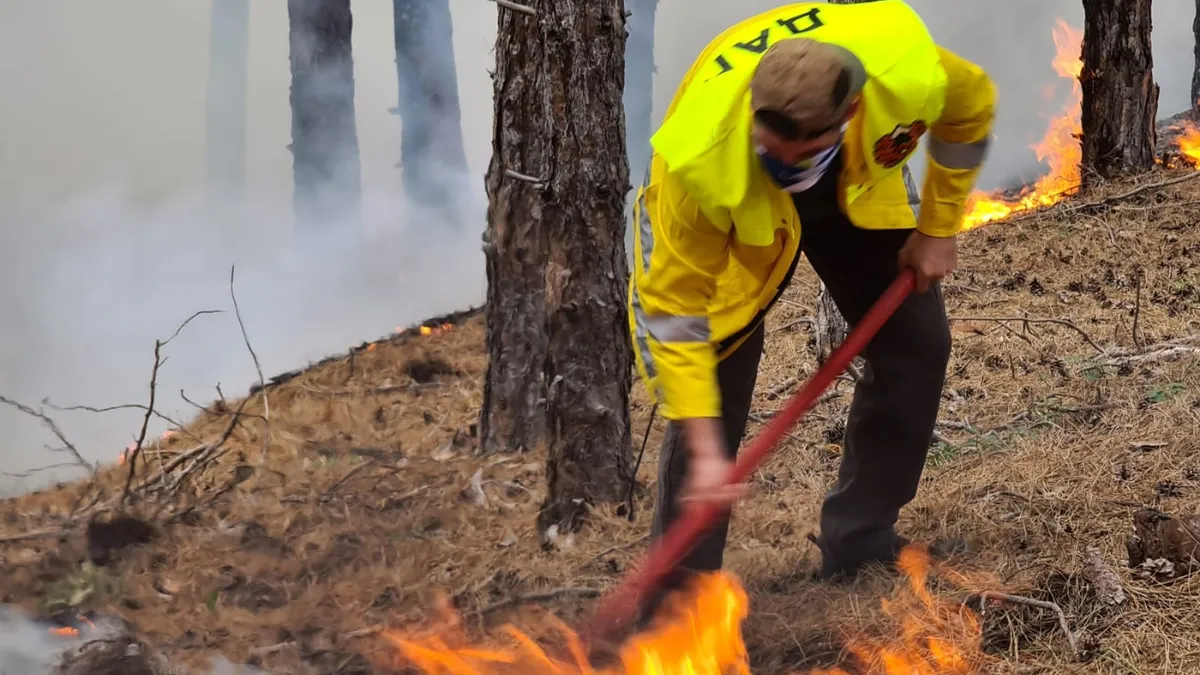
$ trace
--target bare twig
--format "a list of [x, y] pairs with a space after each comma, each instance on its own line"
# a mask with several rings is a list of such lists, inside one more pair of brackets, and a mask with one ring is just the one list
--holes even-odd
[[[158, 371], [164, 361], [161, 356], [161, 350], [177, 337], [190, 322], [202, 315], [221, 313], [221, 310], [202, 310], [193, 313], [177, 326], [176, 330], [165, 340], [156, 340], [154, 348], [154, 359], [149, 382], [149, 401], [145, 408], [145, 412], [139, 433], [132, 450], [126, 453], [126, 457], [129, 467], [124, 487], [121, 496], [119, 504], [123, 505], [128, 498], [136, 471], [137, 463], [144, 445], [150, 419], [155, 410]], [[159, 459], [160, 469], [162, 465], [161, 453]]]
[[483, 617], [489, 614], [506, 608], [528, 603], [552, 601], [559, 598], [573, 596], [581, 598], [595, 598], [601, 594], [601, 589], [581, 587], [566, 587], [544, 592], [516, 596], [487, 605], [474, 611], [473, 614], [478, 617]]
[[648, 539], [651, 534], [647, 533], [634, 540], [620, 544], [612, 546], [602, 551], [589, 559], [585, 564], [585, 566], [609, 554], [624, 550], [632, 547]]
[[73, 457], [77, 465], [85, 467], [90, 471], [94, 471], [96, 467], [84, 460], [78, 450], [65, 436], [54, 420], [41, 411], [33, 409], [16, 401], [0, 396], [0, 402], [38, 419], [54, 434], [63, 445], [62, 449], [70, 453]]
[[376, 635], [384, 630], [384, 626], [373, 626], [348, 632], [343, 635], [343, 638], [348, 639], [352, 639]]
[[1062, 211], [1068, 213], [1110, 204], [1121, 201], [1144, 192], [1163, 188], [1190, 181], [1200, 176], [1200, 172], [1193, 172], [1170, 179], [1143, 185], [1122, 193], [1091, 202], [1076, 204], [1063, 207]]
[[[120, 502], [123, 505], [128, 497], [136, 471], [136, 466], [141, 453], [148, 427], [149, 420], [154, 409], [156, 396], [157, 375], [161, 362], [160, 351], [165, 342], [156, 340], [154, 350], [154, 360], [149, 383], [149, 402], [145, 412], [139, 434], [131, 451], [126, 453], [129, 467]], [[161, 469], [162, 459], [159, 455], [159, 464]]]
[[1049, 610], [1056, 613], [1060, 626], [1067, 638], [1073, 654], [1078, 656], [1079, 650], [1075, 634], [1071, 630], [1065, 614], [1060, 606], [1056, 603], [1044, 601], [992, 591], [985, 591], [980, 594], [980, 598], [984, 600], [990, 599], [996, 601], [1029, 606]]
[[500, 7], [527, 14], [527, 15], [536, 16], [537, 12], [534, 8], [506, 0], [489, 0]]
[[18, 543], [33, 540], [51, 538], [61, 534], [63, 530], [47, 530], [43, 531], [39, 531], [23, 533], [18, 535], [14, 535], [0, 536], [0, 544]]
[[972, 322], [996, 322], [1002, 324], [1008, 322], [1020, 322], [1026, 326], [1037, 324], [1054, 324], [1068, 327], [1077, 333], [1095, 350], [1102, 356], [1106, 356], [1108, 352], [1099, 346], [1089, 334], [1070, 320], [1059, 318], [1034, 318], [1022, 316], [950, 316], [949, 321]]
[[235, 266], [231, 266], [230, 281], [229, 280], [230, 293], [236, 316], [245, 344], [251, 356], [258, 375], [263, 405], [264, 421], [264, 437], [263, 441], [264, 455], [270, 440], [270, 411], [264, 375], [258, 358], [251, 344], [242, 318], [234, 289]]
[[42, 404], [54, 410], [64, 412], [84, 411], [95, 413], [104, 413], [122, 410], [136, 410], [147, 412], [153, 416], [170, 424], [181, 433], [190, 437], [194, 440], [199, 440], [180, 422], [160, 412], [142, 404], [124, 404], [102, 407], [96, 407], [83, 405], [59, 406], [53, 403], [48, 399], [43, 399]]
[[1139, 352], [1144, 351], [1144, 345], [1139, 336], [1139, 329], [1141, 306], [1142, 284], [1142, 271], [1140, 267], [1137, 267], [1134, 272], [1135, 280], [1135, 304], [1132, 322], [1131, 336], [1135, 347]]
[[[250, 418], [266, 420], [264, 416], [259, 414], [244, 412], [244, 405], [240, 406], [237, 410], [213, 410], [188, 398], [182, 388], [179, 395], [184, 401], [208, 415], [220, 416], [223, 415], [237, 415], [246, 418]], [[228, 405], [226, 401], [222, 398], [220, 403], [224, 406]]]
[[[542, 185], [546, 182], [543, 179], [509, 169], [504, 172], [506, 176], [513, 179], [538, 185]], [[492, 0], [503, 6], [506, 6], [498, 0]]]
[[65, 468], [79, 465], [73, 461], [71, 462], [63, 462], [47, 465], [21, 472], [0, 472], [0, 475], [16, 478], [27, 478], [41, 472], [61, 468]]

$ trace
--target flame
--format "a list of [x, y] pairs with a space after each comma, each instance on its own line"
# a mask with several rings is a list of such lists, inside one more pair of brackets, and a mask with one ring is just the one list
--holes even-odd
[[526, 675], [750, 675], [748, 659], [740, 625], [747, 615], [748, 603], [746, 593], [734, 577], [725, 572], [698, 576], [694, 586], [661, 622], [627, 641], [616, 656], [615, 665], [600, 669], [590, 664], [580, 637], [560, 622], [553, 622], [565, 640], [569, 659], [555, 658], [529, 635], [510, 625], [503, 629], [513, 644], [476, 647], [470, 645], [461, 628], [461, 619], [453, 612], [446, 612], [446, 626], [427, 636], [406, 636], [393, 631], [385, 632], [383, 636], [400, 651], [396, 666], [409, 665], [428, 675], [495, 675], [511, 673]]
[[[600, 667], [590, 665], [578, 636], [560, 623], [556, 624], [566, 643], [570, 659], [556, 659], [526, 634], [511, 625], [504, 627], [512, 645], [472, 646], [461, 629], [461, 618], [446, 610], [446, 626], [426, 636], [408, 636], [386, 631], [383, 636], [400, 651], [394, 667], [408, 666], [425, 675], [651, 675], [750, 675], [749, 662], [740, 627], [748, 612], [747, 595], [733, 576], [722, 572], [699, 577], [694, 588], [656, 625], [629, 640], [620, 650], [614, 666]], [[939, 600], [927, 588], [930, 561], [924, 549], [909, 546], [902, 552], [897, 566], [908, 582], [894, 597], [882, 601], [883, 612], [899, 625], [898, 637], [880, 638], [862, 637], [851, 640], [846, 649], [862, 667], [862, 672], [883, 675], [969, 675], [979, 673], [981, 625], [975, 615], [956, 603]], [[849, 671], [837, 668], [810, 671], [809, 675], [849, 675]]]
[[1187, 124], [1182, 127], [1182, 130], [1176, 140], [1181, 155], [1195, 168], [1200, 169], [1200, 129], [1194, 124]]
[[62, 627], [49, 628], [50, 634], [61, 637], [76, 637], [80, 635], [80, 631], [75, 628], [67, 626]]
[[1002, 194], [977, 192], [969, 198], [962, 228], [968, 230], [1021, 211], [1053, 205], [1073, 193], [1080, 185], [1082, 149], [1077, 139], [1081, 133], [1081, 114], [1082, 92], [1078, 77], [1082, 70], [1081, 50], [1083, 33], [1059, 18], [1052, 34], [1057, 49], [1052, 65], [1059, 75], [1072, 81], [1071, 100], [1060, 114], [1051, 120], [1049, 127], [1040, 141], [1032, 146], [1038, 159], [1049, 166], [1049, 172], [1031, 186], [1027, 186], [1014, 198], [1005, 198]]
[[[901, 552], [897, 565], [909, 584], [894, 598], [881, 600], [882, 612], [899, 625], [899, 637], [881, 638], [859, 637], [848, 644], [847, 649], [862, 666], [862, 672], [884, 675], [968, 675], [983, 672], [980, 662], [984, 656], [980, 648], [981, 625], [976, 615], [957, 604], [935, 598], [928, 590], [927, 582], [930, 565], [927, 551], [910, 545]], [[813, 671], [810, 675], [849, 675], [848, 671], [839, 668]]]
[[449, 323], [444, 323], [439, 326], [431, 326], [423, 325], [419, 327], [420, 335], [425, 336], [440, 334], [450, 330], [453, 328], [453, 324]]

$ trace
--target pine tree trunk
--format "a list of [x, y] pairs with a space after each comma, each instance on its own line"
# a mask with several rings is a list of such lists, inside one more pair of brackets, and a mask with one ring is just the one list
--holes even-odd
[[247, 94], [249, 24], [249, 0], [213, 0], [210, 33], [210, 67], [206, 105], [206, 179], [210, 204], [223, 207], [239, 204], [244, 194], [246, 171], [245, 155], [247, 115], [246, 106]]
[[655, 23], [658, 0], [629, 0], [628, 5], [631, 15], [628, 21], [629, 26], [626, 50], [625, 82], [623, 100], [627, 126], [627, 140], [630, 172], [632, 180], [639, 181], [647, 169], [651, 152], [650, 141], [653, 131], [653, 81], [656, 70], [655, 61]]
[[1148, 169], [1154, 166], [1157, 107], [1159, 88], [1153, 80], [1151, 44], [1151, 0], [1084, 0], [1084, 36], [1082, 52], [1083, 68], [1080, 78], [1082, 91], [1082, 160], [1085, 181], [1093, 175], [1107, 180], [1127, 171]]
[[295, 218], [301, 231], [318, 231], [339, 224], [357, 224], [360, 208], [361, 176], [354, 104], [355, 89], [351, 40], [352, 18], [349, 0], [288, 0], [291, 78], [292, 140]]
[[1194, 44], [1194, 69], [1191, 90], [1191, 97], [1192, 109], [1196, 111], [1200, 111], [1200, 0], [1196, 0], [1196, 9], [1193, 22]]
[[464, 147], [451, 15], [449, 0], [393, 0], [396, 64], [399, 88], [399, 103], [394, 112], [400, 116], [402, 127], [401, 161], [406, 195], [417, 205], [454, 213], [459, 202], [468, 174]]
[[540, 529], [574, 530], [581, 525], [587, 504], [620, 500], [630, 477], [631, 453], [628, 405], [632, 360], [625, 299], [627, 268], [623, 241], [625, 196], [629, 183], [622, 98], [624, 74], [624, 13], [622, 0], [526, 0], [536, 16], [501, 7], [495, 51], [493, 156], [485, 180], [489, 200], [488, 225], [484, 238], [487, 276], [486, 343], [489, 358], [481, 417], [481, 448], [484, 453], [547, 449], [549, 494], [539, 517]]

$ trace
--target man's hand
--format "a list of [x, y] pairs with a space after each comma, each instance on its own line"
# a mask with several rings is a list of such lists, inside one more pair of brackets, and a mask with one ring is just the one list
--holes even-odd
[[735, 463], [726, 457], [721, 422], [714, 418], [694, 418], [683, 421], [683, 434], [689, 453], [688, 470], [680, 500], [685, 504], [715, 503], [719, 506], [727, 506], [745, 494], [746, 489], [744, 484], [729, 485], [728, 481]]
[[920, 293], [926, 292], [932, 283], [939, 281], [957, 268], [957, 242], [955, 237], [933, 237], [914, 230], [899, 253], [899, 269], [912, 268], [916, 276], [915, 292]]

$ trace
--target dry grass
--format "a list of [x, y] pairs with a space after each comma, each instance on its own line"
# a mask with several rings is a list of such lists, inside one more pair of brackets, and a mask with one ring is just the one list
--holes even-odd
[[[1200, 669], [1200, 644], [1191, 623], [1200, 609], [1200, 583], [1187, 579], [1163, 586], [1135, 580], [1121, 559], [1132, 512], [1143, 505], [1180, 513], [1200, 512], [1196, 359], [1187, 351], [1167, 359], [1155, 345], [1186, 336], [1200, 297], [1200, 233], [1190, 201], [1200, 198], [1199, 181], [1146, 191], [1104, 208], [1065, 208], [990, 226], [965, 238], [961, 269], [946, 289], [956, 342], [939, 434], [919, 496], [901, 517], [904, 531], [917, 539], [965, 535], [974, 547], [935, 586], [956, 603], [967, 590], [1007, 590], [1059, 602], [1089, 650], [1090, 663], [1075, 662], [1052, 614], [1022, 606], [989, 612], [983, 625], [988, 672], [1189, 672]], [[482, 317], [467, 316], [451, 330], [431, 336], [405, 335], [358, 348], [268, 388], [272, 431], [264, 454], [261, 398], [252, 396], [222, 458], [182, 488], [181, 503], [199, 504], [193, 511], [168, 510], [174, 521], [149, 545], [131, 549], [105, 571], [86, 607], [127, 617], [179, 663], [199, 664], [217, 650], [233, 661], [256, 660], [274, 672], [368, 672], [390, 651], [371, 629], [430, 618], [438, 591], [446, 591], [468, 615], [492, 624], [526, 608], [495, 606], [514, 595], [564, 588], [602, 588], [645, 549], [653, 490], [638, 490], [633, 520], [604, 508], [575, 539], [545, 547], [533, 525], [544, 492], [542, 456], [477, 457], [472, 453], [485, 362]], [[757, 673], [802, 670], [839, 659], [848, 638], [894, 631], [878, 607], [898, 582], [879, 576], [850, 589], [822, 587], [804, 578], [817, 559], [805, 535], [814, 530], [820, 499], [835, 475], [848, 385], [809, 415], [755, 478], [756, 492], [737, 512], [726, 561], [751, 592], [752, 612], [746, 631]], [[80, 575], [86, 538], [79, 534], [0, 544], [0, 600], [36, 607]], [[761, 416], [783, 404], [789, 378], [805, 379], [814, 369], [803, 318], [810, 315], [816, 280], [803, 271], [771, 318], [756, 407]], [[0, 536], [60, 529], [86, 488], [81, 484], [24, 496], [0, 505]], [[146, 453], [152, 471], [174, 454], [221, 435], [238, 400], [214, 404], [187, 428]], [[1103, 610], [1079, 572], [1087, 546], [1095, 546], [1120, 577], [1129, 600], [1116, 610]], [[547, 603], [569, 622], [590, 604], [572, 592]], [[655, 480], [658, 419], [639, 476], [645, 488]], [[639, 386], [633, 411], [638, 443], [650, 413]], [[118, 492], [125, 470], [115, 466], [101, 482]], [[148, 517], [153, 503], [132, 507]]]

